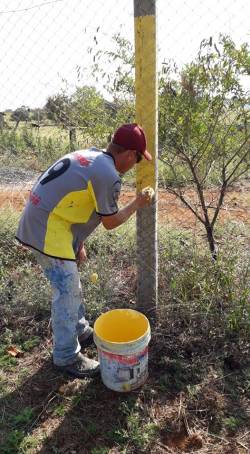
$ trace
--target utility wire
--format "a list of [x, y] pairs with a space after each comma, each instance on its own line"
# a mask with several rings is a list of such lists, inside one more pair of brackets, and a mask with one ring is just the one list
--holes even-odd
[[61, 2], [64, 0], [50, 0], [52, 1], [45, 2], [40, 4], [34, 5], [33, 6], [21, 9], [15, 10], [0, 11], [0, 14], [14, 13], [26, 11], [36, 8], [42, 7], [43, 6], [47, 6], [45, 5]]

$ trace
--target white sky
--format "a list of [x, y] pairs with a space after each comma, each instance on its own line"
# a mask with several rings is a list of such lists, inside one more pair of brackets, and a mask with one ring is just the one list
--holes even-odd
[[[59, 92], [64, 85], [62, 79], [67, 80], [69, 88], [72, 92], [77, 84], [83, 85], [92, 82], [83, 72], [80, 84], [77, 79], [77, 66], [84, 68], [92, 62], [87, 52], [88, 47], [94, 46], [93, 36], [97, 36], [98, 42], [106, 50], [110, 48], [113, 34], [120, 31], [123, 36], [134, 42], [133, 0], [0, 0], [0, 59], [1, 63], [0, 78], [0, 111], [9, 108], [14, 109], [23, 105], [31, 107], [43, 107], [48, 96]], [[210, 36], [217, 37], [219, 32], [229, 34], [236, 43], [250, 42], [250, 0], [198, 0], [157, 0], [159, 63], [165, 58], [171, 58], [181, 65], [190, 61], [196, 55], [201, 40]]]

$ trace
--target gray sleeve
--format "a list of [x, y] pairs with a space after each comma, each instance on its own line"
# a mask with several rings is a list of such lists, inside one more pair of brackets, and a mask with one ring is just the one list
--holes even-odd
[[110, 215], [114, 214], [118, 212], [118, 207], [117, 203], [119, 198], [121, 187], [121, 183], [120, 179], [116, 180], [110, 177], [95, 179], [91, 181], [96, 201], [96, 210], [97, 214], [104, 216]]

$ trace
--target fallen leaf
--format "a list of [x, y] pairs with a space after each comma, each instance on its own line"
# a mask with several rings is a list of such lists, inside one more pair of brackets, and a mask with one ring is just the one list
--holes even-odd
[[25, 354], [21, 350], [16, 347], [11, 345], [11, 346], [7, 348], [7, 352], [10, 356], [15, 357], [21, 357]]
[[201, 449], [203, 445], [203, 441], [202, 437], [198, 434], [194, 433], [194, 434], [189, 435], [185, 442], [184, 446], [185, 450], [193, 450], [191, 451], [199, 450]]
[[88, 382], [87, 380], [81, 380], [75, 379], [74, 381], [67, 383], [64, 384], [59, 387], [58, 392], [63, 395], [67, 396], [71, 396], [83, 391], [84, 391], [85, 387], [87, 386]]

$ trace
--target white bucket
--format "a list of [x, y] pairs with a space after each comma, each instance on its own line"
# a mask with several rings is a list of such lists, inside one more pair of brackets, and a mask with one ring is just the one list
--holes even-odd
[[151, 336], [149, 321], [146, 316], [139, 312], [131, 309], [115, 309], [101, 315], [96, 321], [94, 325], [94, 341], [98, 349], [98, 354], [100, 365], [101, 375], [103, 383], [110, 389], [121, 392], [127, 392], [135, 389], [142, 385], [146, 380], [148, 375], [148, 346]]

